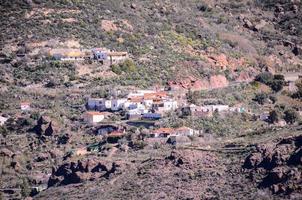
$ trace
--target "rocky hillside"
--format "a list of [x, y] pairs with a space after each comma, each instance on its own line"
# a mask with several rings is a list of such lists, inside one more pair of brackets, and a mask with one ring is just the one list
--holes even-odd
[[[176, 199], [301, 199], [301, 151], [302, 81], [300, 76], [302, 72], [302, 1], [298, 0], [93, 0], [0, 0], [0, 190], [0, 199]], [[92, 125], [86, 122], [84, 115], [88, 110], [87, 103], [88, 98], [125, 98], [129, 93], [140, 89], [161, 90], [178, 103], [179, 108], [168, 113], [162, 119], [134, 121], [126, 119], [126, 110], [104, 113], [102, 124]], [[95, 48], [100, 47], [110, 50], [128, 52], [130, 58], [120, 64], [108, 65], [93, 60], [69, 61], [50, 60], [48, 49], [74, 48], [78, 50]], [[158, 128], [176, 129], [182, 127], [189, 127], [200, 132], [199, 136], [186, 138], [190, 146], [185, 148], [177, 148], [162, 141], [148, 142], [147, 134]], [[124, 135], [113, 142], [97, 132], [101, 125], [123, 130]], [[226, 106], [230, 112], [214, 112], [207, 116], [198, 116], [201, 106]], [[21, 110], [22, 104], [29, 105], [29, 109]], [[191, 109], [193, 103], [196, 109], [194, 115]]]
[[302, 142], [302, 136], [297, 136], [299, 137], [294, 137], [283, 139], [276, 144], [275, 143], [271, 143], [263, 145], [259, 145], [256, 152], [249, 155], [246, 159], [244, 164], [244, 168], [249, 169], [251, 179], [258, 183], [258, 188], [269, 188], [273, 193], [278, 194], [290, 194], [294, 197], [296, 196], [298, 197], [302, 190], [301, 183], [301, 176], [302, 152], [301, 148]]
[[[261, 70], [280, 71], [294, 71], [300, 69], [301, 39], [301, 5], [300, 1], [258, 1], [254, 0], [244, 1], [175, 1], [149, 1], [145, 2], [137, 1], [96, 1], [92, 0], [82, 1], [43, 1], [34, 0], [17, 2], [1, 1], [1, 25], [2, 29], [0, 45], [5, 56], [13, 58], [18, 51], [25, 51], [30, 59], [34, 52], [44, 46], [56, 46], [58, 42], [74, 41], [84, 47], [105, 47], [117, 50], [125, 50], [129, 52], [140, 67], [138, 76], [144, 86], [160, 83], [165, 84], [165, 81], [192, 78], [210, 81], [211, 75], [223, 74], [229, 81], [243, 81], [248, 80]], [[128, 78], [120, 78], [127, 81], [132, 83]], [[20, 48], [21, 43], [27, 48]], [[180, 78], [177, 72], [182, 72]], [[75, 46], [74, 42], [68, 45]]]

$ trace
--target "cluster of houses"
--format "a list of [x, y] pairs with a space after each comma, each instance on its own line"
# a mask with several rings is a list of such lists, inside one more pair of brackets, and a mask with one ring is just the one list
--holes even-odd
[[113, 51], [103, 48], [83, 49], [67, 49], [61, 48], [63, 49], [50, 49], [47, 54], [49, 58], [56, 60], [63, 61], [75, 61], [94, 60], [105, 64], [107, 63], [111, 65], [119, 63], [129, 58], [128, 53], [126, 52], [117, 52]]
[[226, 112], [236, 112], [241, 113], [246, 112], [244, 107], [239, 106], [233, 107], [228, 106], [230, 105], [218, 105], [220, 104], [212, 105], [205, 105], [199, 106], [192, 104], [188, 107], [188, 108], [192, 116], [201, 117], [212, 117], [214, 112], [219, 112], [217, 113]]
[[[178, 103], [174, 99], [170, 97], [166, 91], [141, 90], [139, 90], [128, 94], [127, 98], [115, 98], [111, 99], [99, 98], [89, 98], [87, 104], [87, 108], [90, 110], [99, 111], [91, 113], [94, 115], [104, 115], [103, 111], [108, 111], [115, 112], [123, 110], [126, 114], [127, 119], [158, 119], [162, 118], [165, 114], [178, 108]], [[98, 122], [101, 118], [96, 118], [93, 122]]]
[[[181, 144], [182, 145], [187, 145], [191, 144], [191, 139], [188, 137], [193, 136], [198, 136], [203, 132], [201, 131], [192, 129], [192, 128], [187, 127], [183, 126], [184, 127], [174, 128], [160, 128], [144, 133], [144, 137], [148, 143], [157, 142], [164, 144], [164, 143], [168, 143], [176, 146], [177, 145]], [[106, 136], [108, 142], [117, 142], [120, 138], [124, 137], [126, 133], [124, 128], [119, 127], [114, 125], [101, 125], [96, 128], [96, 130], [95, 134], [97, 135]]]
[[148, 137], [153, 138], [166, 138], [178, 136], [198, 136], [200, 133], [200, 131], [192, 129], [192, 128], [187, 127], [183, 126], [184, 127], [176, 128], [160, 128], [153, 131], [149, 132]]

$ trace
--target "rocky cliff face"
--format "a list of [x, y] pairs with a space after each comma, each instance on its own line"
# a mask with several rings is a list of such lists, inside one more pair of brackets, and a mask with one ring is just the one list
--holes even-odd
[[257, 182], [259, 188], [269, 188], [273, 193], [278, 194], [283, 194], [302, 197], [301, 193], [302, 191], [302, 187], [301, 183], [302, 179], [302, 173], [301, 169], [302, 165], [302, 136], [297, 136], [299, 137], [294, 137], [283, 139], [280, 142], [257, 146], [257, 150], [246, 158], [245, 162], [243, 166], [249, 172], [251, 177], [255, 180], [259, 176], [260, 178]]

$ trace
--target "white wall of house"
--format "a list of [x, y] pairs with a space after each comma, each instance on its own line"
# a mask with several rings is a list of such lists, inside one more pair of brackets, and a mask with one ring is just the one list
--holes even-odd
[[118, 63], [127, 59], [128, 59], [128, 56], [111, 56], [111, 57], [113, 64], [116, 63]]
[[218, 112], [227, 111], [229, 110], [229, 106], [227, 105], [212, 105], [212, 109], [213, 111], [217, 110]]
[[105, 100], [105, 104], [104, 102], [105, 106], [106, 109], [111, 109], [112, 105], [112, 101], [110, 100]]
[[84, 116], [84, 120], [89, 123], [97, 123], [103, 121], [105, 117], [104, 116], [103, 114], [87, 114]]
[[0, 126], [4, 125], [4, 123], [9, 119], [1, 116], [0, 117]]
[[165, 111], [169, 111], [177, 109], [178, 105], [177, 107], [177, 101], [165, 101], [164, 104], [164, 109]]
[[187, 136], [195, 134], [192, 132], [194, 132], [193, 129], [191, 129], [187, 128], [189, 129], [179, 130], [175, 130], [175, 131], [173, 135], [178, 136]]
[[20, 105], [21, 109], [21, 110], [26, 111], [26, 110], [30, 110], [30, 105], [28, 104], [22, 104]]
[[111, 101], [111, 110], [113, 111], [117, 111], [123, 109], [125, 102], [127, 102], [127, 99], [115, 99]]
[[152, 99], [147, 99], [149, 100], [144, 100], [144, 102], [143, 102], [146, 107], [152, 107], [153, 101]]

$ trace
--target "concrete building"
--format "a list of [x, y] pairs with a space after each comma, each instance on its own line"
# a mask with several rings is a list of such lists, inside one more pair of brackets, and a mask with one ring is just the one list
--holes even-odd
[[187, 136], [170, 136], [167, 141], [167, 143], [172, 145], [177, 148], [186, 147], [184, 146], [189, 146], [193, 143], [192, 142]]
[[172, 134], [173, 134], [174, 129], [170, 128], [160, 128], [155, 130], [151, 132], [150, 131], [149, 137], [155, 137], [153, 138], [164, 137], [168, 137]]
[[114, 99], [112, 100], [111, 101], [111, 110], [114, 111], [118, 111], [123, 109], [125, 102], [127, 102], [127, 99]]
[[107, 52], [108, 58], [109, 56], [110, 63], [111, 65], [120, 63], [121, 62], [129, 58], [128, 53], [126, 52]]
[[199, 131], [194, 130], [191, 128], [183, 126], [184, 127], [182, 127], [175, 129], [172, 135], [177, 136], [189, 136], [198, 135], [199, 133]]
[[93, 124], [94, 123], [98, 123], [104, 120], [105, 116], [105, 114], [100, 112], [86, 112], [84, 115], [84, 120], [89, 123]]

